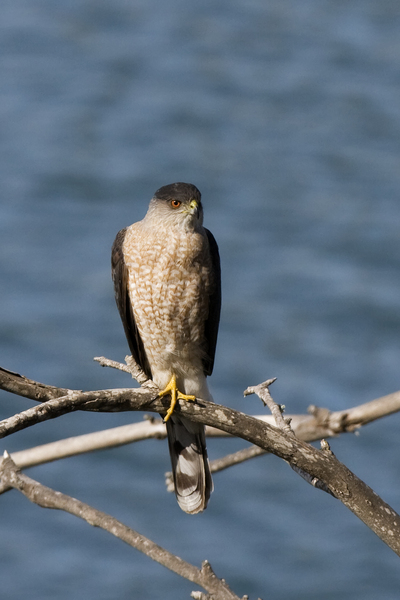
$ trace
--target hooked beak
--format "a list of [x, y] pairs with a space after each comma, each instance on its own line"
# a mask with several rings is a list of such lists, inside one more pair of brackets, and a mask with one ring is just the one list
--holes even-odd
[[199, 206], [198, 202], [194, 199], [190, 202], [189, 206], [190, 208], [189, 213], [197, 218], [199, 217]]

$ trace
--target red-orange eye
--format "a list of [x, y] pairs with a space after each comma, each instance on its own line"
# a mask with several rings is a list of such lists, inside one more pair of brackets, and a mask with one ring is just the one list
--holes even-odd
[[181, 204], [181, 201], [176, 200], [172, 200], [171, 202], [171, 206], [174, 208], [178, 208]]

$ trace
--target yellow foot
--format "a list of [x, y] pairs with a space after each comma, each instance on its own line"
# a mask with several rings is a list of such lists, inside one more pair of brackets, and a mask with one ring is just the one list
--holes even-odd
[[176, 378], [174, 374], [166, 387], [157, 395], [160, 397], [167, 395], [171, 395], [171, 403], [169, 408], [163, 420], [165, 422], [169, 419], [173, 412], [176, 405], [177, 399], [182, 399], [188, 401], [193, 401], [197, 398], [193, 395], [186, 395], [180, 392], [177, 388]]

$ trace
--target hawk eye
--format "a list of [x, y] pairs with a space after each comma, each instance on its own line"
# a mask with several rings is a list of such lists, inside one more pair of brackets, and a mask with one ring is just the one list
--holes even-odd
[[181, 205], [181, 201], [177, 200], [175, 200], [175, 199], [171, 201], [171, 205], [173, 208], [177, 208]]

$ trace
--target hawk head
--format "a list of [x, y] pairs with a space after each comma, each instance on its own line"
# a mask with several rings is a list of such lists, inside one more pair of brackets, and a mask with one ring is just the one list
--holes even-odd
[[154, 219], [161, 220], [164, 225], [171, 226], [182, 226], [186, 229], [197, 229], [201, 227], [203, 222], [203, 209], [201, 201], [201, 194], [197, 187], [192, 184], [178, 182], [164, 186], [157, 190], [150, 202], [149, 209], [145, 219]]

